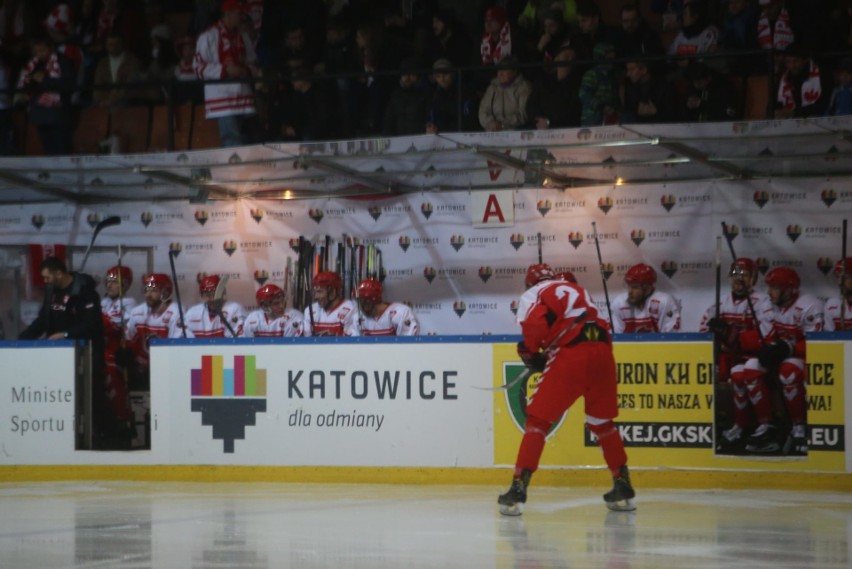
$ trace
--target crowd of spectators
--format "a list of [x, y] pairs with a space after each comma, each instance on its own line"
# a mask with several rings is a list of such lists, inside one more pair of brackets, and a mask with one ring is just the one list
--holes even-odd
[[[748, 76], [767, 76], [770, 108], [778, 118], [852, 114], [852, 0], [647, 0], [640, 4], [606, 5], [611, 21], [604, 21], [599, 2], [592, 0], [497, 0], [457, 3], [434, 0], [147, 0], [142, 4], [121, 0], [4, 0], [0, 9], [0, 153], [11, 150], [10, 109], [26, 106], [47, 154], [70, 154], [74, 109], [191, 102], [205, 105], [206, 118], [217, 121], [223, 146], [269, 141], [308, 140], [480, 130], [539, 129], [624, 123], [735, 120], [743, 111], [737, 87]], [[171, 29], [169, 13], [192, 14], [185, 29]]]

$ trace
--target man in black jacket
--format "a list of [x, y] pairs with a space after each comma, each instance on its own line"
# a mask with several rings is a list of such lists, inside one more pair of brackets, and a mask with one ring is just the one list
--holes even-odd
[[71, 339], [89, 341], [92, 349], [93, 443], [96, 449], [115, 449], [126, 448], [129, 442], [127, 426], [117, 420], [110, 404], [105, 386], [104, 333], [100, 300], [94, 279], [86, 274], [69, 272], [64, 262], [57, 257], [47, 257], [41, 262], [40, 271], [46, 285], [44, 302], [36, 319], [18, 335], [21, 340], [33, 340], [43, 338], [48, 340]]

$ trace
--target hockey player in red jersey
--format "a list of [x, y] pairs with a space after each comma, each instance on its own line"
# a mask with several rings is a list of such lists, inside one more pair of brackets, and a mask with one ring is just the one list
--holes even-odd
[[256, 300], [260, 309], [250, 313], [244, 323], [242, 337], [295, 337], [302, 336], [302, 314], [298, 310], [288, 309], [284, 291], [279, 287], [273, 284], [266, 284], [257, 291]]
[[[721, 296], [717, 319], [715, 303], [708, 308], [703, 317], [699, 327], [700, 332], [713, 332], [719, 347], [718, 380], [723, 383], [731, 382], [733, 392], [734, 414], [734, 424], [721, 433], [721, 447], [730, 449], [742, 442], [744, 434], [750, 427], [752, 422], [750, 407], [757, 403], [751, 399], [761, 394], [753, 385], [742, 383], [744, 365], [748, 359], [757, 356], [757, 351], [746, 352], [739, 343], [740, 332], [755, 329], [758, 325], [757, 317], [765, 315], [771, 306], [768, 295], [763, 292], [754, 290], [758, 274], [756, 263], [750, 258], [739, 258], [730, 265], [730, 294]], [[732, 377], [737, 377], [737, 382], [733, 381]]]
[[185, 316], [187, 327], [196, 338], [208, 338], [237, 337], [241, 333], [245, 316], [245, 309], [238, 303], [215, 298], [215, 292], [222, 278], [218, 275], [207, 275], [199, 283], [199, 292], [203, 301], [186, 311]]
[[383, 286], [377, 279], [369, 278], [360, 282], [357, 289], [357, 299], [360, 311], [360, 330], [362, 336], [414, 336], [419, 335], [419, 323], [411, 308], [404, 304], [396, 302], [387, 303], [383, 299]]
[[839, 260], [835, 265], [833, 273], [838, 282], [840, 295], [829, 298], [825, 305], [824, 316], [825, 331], [852, 331], [852, 258], [848, 257], [844, 260]]
[[[149, 349], [148, 343], [151, 338], [183, 338], [184, 331], [181, 326], [179, 309], [176, 303], [172, 302], [173, 284], [169, 276], [161, 273], [153, 273], [144, 276], [142, 284], [144, 288], [145, 302], [137, 306], [131, 311], [126, 324], [126, 338], [133, 348], [135, 353], [143, 388], [147, 389], [150, 364]], [[187, 332], [187, 336], [192, 337], [191, 333]]]
[[757, 453], [770, 453], [781, 449], [776, 427], [772, 423], [772, 411], [769, 394], [768, 383], [771, 377], [778, 377], [791, 429], [783, 448], [785, 453], [804, 454], [807, 450], [806, 414], [807, 410], [806, 387], [806, 348], [805, 333], [823, 330], [823, 305], [815, 296], [799, 293], [800, 280], [796, 271], [789, 267], [775, 267], [767, 273], [764, 281], [767, 286], [770, 305], [761, 317], [761, 333], [756, 329], [743, 331], [739, 336], [739, 343], [744, 351], [758, 355], [748, 359], [741, 370], [732, 372], [732, 382], [746, 386], [758, 425], [747, 441], [746, 450]]
[[126, 291], [132, 285], [133, 274], [130, 268], [123, 266], [114, 266], [106, 271], [104, 279], [105, 294], [101, 299], [101, 308], [105, 337], [105, 363], [107, 387], [110, 399], [117, 416], [126, 421], [130, 419], [130, 411], [128, 395], [128, 378], [133, 374], [134, 360], [132, 351], [124, 345], [124, 327], [131, 311], [137, 303], [134, 299], [126, 296]]
[[667, 293], [655, 290], [657, 279], [656, 271], [649, 265], [641, 263], [631, 267], [626, 273], [624, 279], [629, 290], [615, 297], [612, 306], [612, 318], [615, 333], [635, 333], [676, 332], [680, 330], [680, 306], [676, 299]]
[[538, 264], [529, 267], [525, 281], [527, 290], [520, 298], [517, 315], [524, 339], [518, 344], [518, 354], [530, 370], [542, 373], [537, 389], [526, 409], [525, 432], [520, 445], [513, 480], [509, 490], [497, 498], [503, 515], [520, 515], [532, 474], [537, 470], [547, 433], [580, 396], [584, 398], [586, 426], [597, 439], [614, 482], [613, 489], [603, 495], [607, 507], [613, 510], [633, 510], [635, 493], [630, 482], [624, 443], [613, 420], [618, 414], [616, 368], [606, 322], [601, 319], [589, 293], [578, 285], [557, 279], [548, 265]]
[[313, 303], [306, 308], [304, 313], [303, 326], [305, 336], [360, 336], [358, 325], [357, 311], [354, 302], [341, 298], [342, 282], [340, 275], [334, 272], [319, 272], [313, 279], [312, 285]]

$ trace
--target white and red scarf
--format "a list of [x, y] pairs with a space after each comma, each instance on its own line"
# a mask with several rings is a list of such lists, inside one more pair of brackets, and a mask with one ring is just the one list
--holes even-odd
[[[30, 60], [21, 71], [17, 87], [20, 90], [25, 89], [32, 85], [31, 77], [36, 71], [40, 69], [44, 72], [46, 77], [57, 79], [61, 78], [61, 66], [60, 66], [57, 53], [53, 51], [43, 67], [41, 65], [42, 61], [35, 57]], [[61, 105], [61, 94], [57, 92], [48, 92], [46, 91], [38, 94], [35, 103], [44, 107], [57, 107]]]
[[768, 18], [763, 11], [758, 22], [757, 37], [759, 44], [762, 49], [775, 49], [782, 50], [794, 42], [795, 37], [791, 27], [789, 15], [786, 9], [782, 9], [774, 25], [770, 23]]
[[501, 28], [496, 41], [492, 39], [491, 35], [486, 31], [483, 35], [481, 45], [481, 61], [483, 65], [492, 65], [497, 64], [512, 53], [511, 29], [509, 22], [507, 20]]
[[[809, 68], [808, 77], [803, 83], [801, 89], [801, 107], [803, 108], [814, 104], [820, 99], [822, 91], [819, 68], [813, 60], [809, 60]], [[796, 109], [796, 102], [793, 91], [793, 86], [787, 70], [782, 76], [779, 85], [777, 100], [787, 110], [792, 110]]]

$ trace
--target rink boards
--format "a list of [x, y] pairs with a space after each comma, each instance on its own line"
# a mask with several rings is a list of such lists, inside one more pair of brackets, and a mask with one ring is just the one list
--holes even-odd
[[[180, 340], [155, 342], [151, 350], [151, 450], [124, 452], [78, 451], [74, 449], [75, 396], [71, 342], [8, 342], [0, 345], [3, 387], [0, 391], [0, 480], [110, 478], [217, 480], [238, 479], [325, 481], [488, 483], [502, 481], [514, 459], [522, 433], [524, 406], [536, 382], [506, 388], [523, 369], [515, 352], [516, 336], [462, 336], [407, 339]], [[651, 485], [747, 487], [752, 485], [848, 488], [852, 466], [846, 452], [850, 411], [843, 387], [852, 348], [852, 336], [820, 334], [810, 338], [808, 399], [811, 442], [808, 457], [722, 457], [713, 450], [714, 397], [711, 344], [704, 335], [686, 334], [646, 338], [622, 335], [615, 344], [620, 386], [619, 421], [633, 468]], [[602, 461], [599, 449], [584, 431], [582, 401], [550, 432], [539, 479], [555, 484], [598, 483]], [[762, 472], [759, 483], [751, 473]]]

